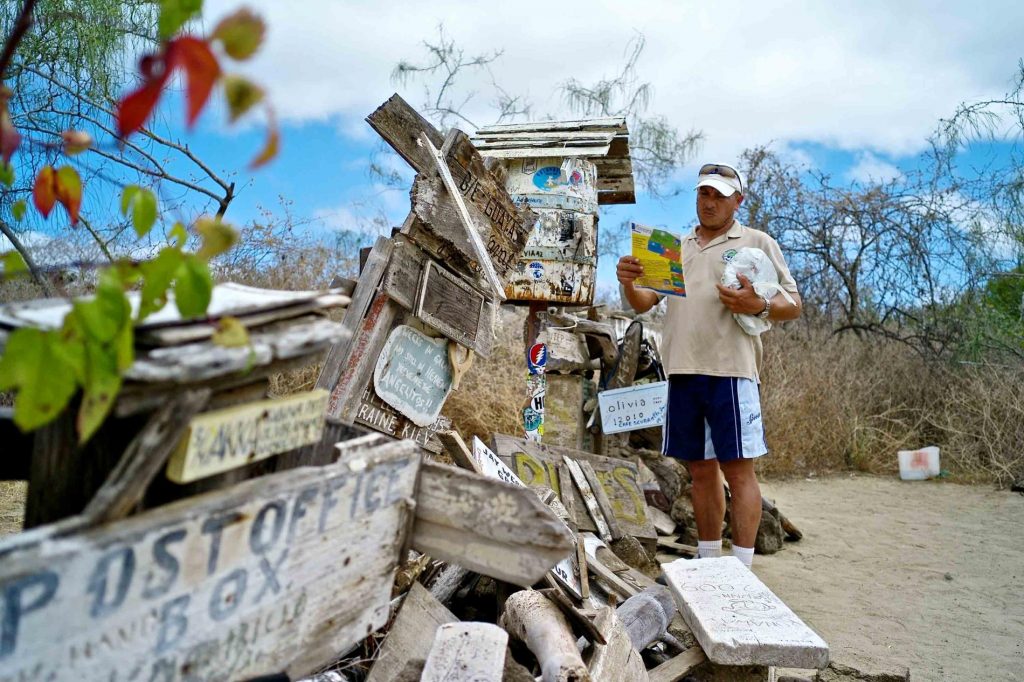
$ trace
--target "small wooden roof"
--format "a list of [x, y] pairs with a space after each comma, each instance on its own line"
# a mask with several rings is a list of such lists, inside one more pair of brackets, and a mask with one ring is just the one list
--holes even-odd
[[629, 146], [628, 128], [624, 117], [603, 118], [563, 121], [545, 121], [487, 126], [479, 129], [471, 140], [483, 157], [512, 158], [570, 156], [588, 158], [597, 166], [598, 204], [612, 204], [635, 203], [634, 181]]

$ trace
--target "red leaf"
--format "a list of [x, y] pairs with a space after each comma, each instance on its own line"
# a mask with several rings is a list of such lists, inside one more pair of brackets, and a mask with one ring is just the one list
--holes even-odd
[[148, 81], [141, 87], [118, 102], [116, 115], [118, 132], [121, 137], [126, 137], [141, 129], [149, 118], [159, 99], [169, 74], [165, 69], [162, 75]]
[[70, 166], [64, 166], [56, 171], [55, 184], [56, 198], [66, 209], [73, 225], [77, 224], [82, 198], [82, 185], [78, 173]]
[[52, 210], [57, 200], [57, 175], [55, 170], [50, 166], [46, 166], [41, 169], [36, 177], [33, 189], [33, 201], [37, 209], [44, 218], [47, 218], [49, 214]]
[[189, 127], [193, 126], [200, 113], [204, 107], [221, 72], [216, 58], [207, 42], [190, 36], [181, 36], [168, 44], [168, 63], [171, 68], [181, 67], [186, 73], [186, 91], [187, 113], [186, 120]]

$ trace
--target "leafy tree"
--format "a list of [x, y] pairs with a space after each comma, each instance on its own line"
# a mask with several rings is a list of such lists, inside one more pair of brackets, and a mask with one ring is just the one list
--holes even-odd
[[[212, 283], [208, 262], [232, 247], [238, 234], [217, 216], [198, 219], [190, 228], [200, 244], [195, 252], [185, 248], [189, 235], [185, 225], [176, 223], [154, 259], [139, 261], [120, 259], [100, 271], [92, 298], [73, 301], [60, 329], [48, 331], [24, 327], [0, 338], [4, 345], [0, 363], [0, 391], [16, 391], [14, 422], [26, 431], [54, 420], [79, 390], [83, 393], [76, 424], [80, 438], [86, 441], [105, 419], [120, 389], [122, 373], [134, 362], [134, 326], [165, 305], [172, 290], [179, 313], [187, 319], [204, 315], [211, 297]], [[261, 101], [262, 90], [241, 77], [225, 74], [215, 49], [233, 59], [248, 59], [261, 44], [264, 29], [262, 20], [243, 9], [221, 20], [208, 39], [177, 32], [202, 9], [199, 0], [162, 0], [158, 20], [160, 42], [140, 60], [140, 85], [114, 104], [114, 119], [103, 127], [125, 145], [147, 125], [173, 74], [181, 73], [185, 82], [186, 123], [193, 124], [217, 86], [223, 87], [232, 121]], [[75, 129], [61, 132], [61, 145], [41, 145], [70, 159], [58, 167], [48, 164], [39, 169], [32, 182], [32, 204], [44, 220], [60, 205], [72, 226], [81, 220], [83, 180], [70, 158], [93, 146], [92, 137]], [[120, 211], [140, 239], [151, 233], [159, 214], [159, 200], [151, 190], [131, 184], [121, 192]], [[22, 134], [12, 120], [9, 105], [14, 93], [5, 86], [0, 101], [0, 180], [9, 187], [15, 179], [11, 159], [23, 144]], [[0, 75], [6, 75], [21, 42], [29, 35], [37, 0], [26, 0], [19, 9], [0, 57]], [[17, 252], [2, 254], [4, 278], [24, 272], [28, 265]], [[265, 147], [252, 162], [255, 167], [275, 156], [278, 132], [272, 128]], [[133, 312], [125, 291], [138, 287], [139, 307]], [[37, 141], [28, 136], [28, 147]]]

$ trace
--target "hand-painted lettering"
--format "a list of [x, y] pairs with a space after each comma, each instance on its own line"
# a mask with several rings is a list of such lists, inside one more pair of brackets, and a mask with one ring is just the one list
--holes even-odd
[[[135, 557], [134, 550], [130, 547], [120, 547], [105, 553], [97, 562], [88, 583], [87, 590], [93, 597], [89, 613], [92, 618], [100, 618], [118, 609], [125, 600], [134, 573], [135, 563]], [[108, 586], [115, 581], [110, 580], [112, 567], [116, 567], [116, 584], [113, 591], [108, 600]]]
[[231, 511], [207, 518], [203, 523], [201, 529], [202, 535], [211, 535], [210, 544], [210, 548], [208, 554], [207, 575], [213, 575], [216, 570], [219, 554], [222, 532], [225, 527], [242, 520], [242, 515], [236, 511]]
[[160, 611], [159, 620], [160, 624], [155, 649], [155, 654], [160, 654], [173, 648], [187, 632], [188, 620], [185, 614], [190, 600], [190, 595], [184, 594], [163, 604]]
[[36, 573], [16, 578], [3, 586], [3, 610], [0, 616], [0, 661], [10, 654], [16, 649], [19, 628], [21, 621], [27, 614], [42, 608], [54, 598], [59, 585], [59, 578], [57, 574], [47, 569]]
[[158, 581], [155, 569], [150, 569], [145, 576], [142, 597], [146, 599], [154, 599], [163, 596], [169, 592], [178, 576], [180, 568], [179, 560], [167, 550], [169, 544], [181, 542], [186, 536], [186, 529], [176, 529], [163, 535], [153, 544], [152, 555], [155, 563], [165, 574], [163, 580]]
[[[247, 578], [247, 571], [243, 568], [237, 568], [219, 580], [212, 592], [209, 605], [209, 616], [216, 621], [221, 621], [233, 614], [240, 606], [246, 590]], [[225, 593], [225, 589], [232, 585], [232, 591]]]

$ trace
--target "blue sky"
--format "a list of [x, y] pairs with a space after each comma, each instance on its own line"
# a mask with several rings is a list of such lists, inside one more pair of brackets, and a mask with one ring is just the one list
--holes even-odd
[[[415, 106], [423, 104], [425, 80], [396, 87], [389, 75], [398, 60], [425, 61], [424, 39], [436, 39], [438, 24], [471, 56], [496, 50], [504, 53], [485, 70], [468, 73], [457, 85], [457, 95], [470, 97], [462, 111], [481, 126], [494, 121], [492, 78], [510, 92], [527, 95], [536, 117], [572, 118], [557, 87], [571, 77], [588, 84], [619, 71], [630, 39], [641, 32], [647, 41], [636, 74], [654, 88], [648, 114], [662, 116], [682, 131], [694, 129], [705, 133], [701, 151], [673, 180], [687, 189], [701, 160], [734, 160], [745, 147], [767, 144], [791, 161], [848, 180], [887, 179], [915, 164], [939, 118], [950, 115], [958, 103], [1001, 96], [1008, 90], [1022, 55], [1018, 30], [1024, 25], [1024, 3], [993, 0], [983, 3], [910, 1], [718, 3], [652, 1], [575, 3], [526, 12], [520, 4], [498, 3], [481, 10], [478, 3], [437, 0], [433, 2], [306, 0], [300, 3], [265, 0], [248, 3], [268, 19], [268, 39], [258, 58], [238, 68], [266, 87], [282, 124], [282, 153], [270, 166], [251, 174], [246, 165], [261, 145], [262, 128], [258, 122], [227, 130], [222, 110], [208, 110], [193, 133], [171, 130], [221, 173], [231, 174], [240, 189], [227, 217], [240, 226], [258, 217], [258, 206], [279, 212], [279, 195], [292, 203], [291, 212], [319, 232], [357, 228], [378, 214], [399, 225], [408, 210], [407, 192], [383, 189], [367, 172], [378, 138], [362, 119], [396, 90]], [[602, 209], [602, 226], [611, 227], [626, 219], [683, 230], [693, 221], [693, 194], [687, 192], [665, 203], [639, 193], [636, 205]], [[206, 26], [240, 5], [235, 0], [206, 0]], [[601, 263], [600, 286], [612, 286], [612, 263]], [[181, 121], [180, 101], [171, 101], [165, 120]], [[193, 213], [210, 209], [195, 201]]]

